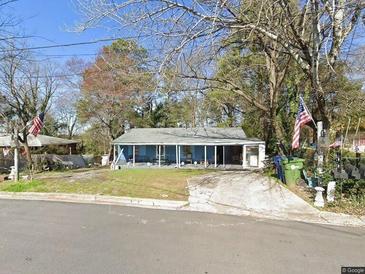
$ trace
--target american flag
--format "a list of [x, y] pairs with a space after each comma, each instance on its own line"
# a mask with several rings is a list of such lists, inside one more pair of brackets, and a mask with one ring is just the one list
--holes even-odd
[[29, 133], [35, 136], [37, 136], [41, 130], [43, 126], [44, 114], [43, 112], [41, 113], [33, 119], [33, 123], [30, 129], [29, 128]]
[[295, 123], [293, 138], [292, 143], [292, 149], [296, 149], [299, 148], [299, 144], [300, 132], [301, 127], [307, 123], [313, 120], [311, 116], [311, 115], [306, 107], [302, 98], [300, 98], [299, 102], [299, 106], [297, 115]]

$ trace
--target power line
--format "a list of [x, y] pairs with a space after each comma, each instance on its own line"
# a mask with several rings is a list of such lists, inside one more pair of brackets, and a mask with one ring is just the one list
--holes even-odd
[[43, 54], [39, 56], [42, 57], [49, 57], [56, 58], [69, 57], [86, 56], [94, 56], [99, 54], [97, 53], [75, 53], [73, 54]]
[[[85, 72], [79, 72], [81, 73], [77, 73], [57, 74], [44, 75], [28, 76], [14, 76], [14, 78], [19, 79], [26, 79], [53, 78], [60, 78], [76, 76], [81, 76], [85, 75]], [[118, 70], [112, 69], [102, 69], [104, 70], [94, 71], [89, 72], [86, 74], [97, 74], [105, 72], [118, 72]], [[157, 72], [158, 71], [143, 71], [145, 72], [140, 72], [128, 73], [131, 75], [152, 74], [153, 74]]]
[[40, 46], [32, 47], [18, 48], [10, 49], [0, 50], [0, 53], [13, 52], [14, 50], [17, 51], [21, 51], [36, 50], [52, 48], [67, 47], [77, 46], [82, 45], [96, 44], [102, 42], [106, 42], [115, 41], [121, 39], [135, 39], [148, 37], [148, 35], [140, 35], [138, 36], [124, 37], [116, 38], [112, 38], [96, 39], [98, 40], [80, 42], [64, 44], [58, 44], [54, 45]]

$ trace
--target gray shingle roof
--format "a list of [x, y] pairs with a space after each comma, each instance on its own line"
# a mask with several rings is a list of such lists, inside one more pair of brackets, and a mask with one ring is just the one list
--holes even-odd
[[232, 145], [236, 145], [252, 143], [264, 143], [260, 140], [255, 138], [247, 138], [244, 132], [241, 128], [133, 128], [112, 142], [114, 144], [122, 144], [126, 145], [137, 144], [146, 145], [150, 144], [153, 145], [157, 144], [164, 145], [174, 145], [178, 144], [183, 145], [214, 145], [219, 144]]
[[[43, 135], [37, 135], [39, 136], [35, 137], [32, 135], [28, 135], [28, 143], [30, 147], [39, 147], [49, 145], [66, 145], [79, 143], [78, 141], [66, 139], [55, 137]], [[8, 135], [4, 136], [0, 136], [0, 147], [7, 147], [14, 146], [14, 143], [11, 138], [11, 135]]]

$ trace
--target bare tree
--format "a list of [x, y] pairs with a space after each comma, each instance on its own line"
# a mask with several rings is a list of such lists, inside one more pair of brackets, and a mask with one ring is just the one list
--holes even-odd
[[[317, 106], [315, 114], [316, 118], [324, 121], [327, 126], [329, 122], [326, 104], [326, 97], [322, 85], [320, 73], [322, 67], [334, 67], [340, 57], [342, 46], [353, 30], [359, 24], [364, 13], [365, 2], [361, 0], [342, 0], [332, 1], [324, 0], [286, 1], [282, 0], [276, 1], [265, 0], [253, 1], [222, 0], [214, 1], [187, 1], [169, 0], [147, 1], [134, 0], [128, 1], [94, 0], [74, 0], [85, 17], [78, 30], [83, 30], [98, 25], [102, 25], [104, 20], [109, 19], [111, 23], [124, 27], [136, 26], [138, 30], [147, 35], [153, 35], [163, 42], [163, 57], [162, 64], [168, 64], [182, 58], [187, 54], [198, 51], [203, 52], [211, 57], [215, 56], [232, 34], [242, 36], [242, 43], [246, 43], [251, 35], [259, 35], [264, 36], [268, 46], [275, 43], [281, 46], [277, 48], [280, 55], [288, 55], [299, 65], [310, 81], [312, 89], [312, 97]], [[260, 106], [249, 94], [236, 90], [242, 94], [245, 99], [255, 105]], [[273, 24], [274, 17], [282, 18], [281, 22]]]
[[[27, 61], [27, 54], [23, 52], [9, 51], [7, 56], [0, 65], [0, 93], [5, 103], [8, 107], [6, 116], [17, 123], [17, 127], [19, 127], [19, 138], [24, 146], [28, 162], [31, 166], [32, 160], [27, 138], [28, 134], [29, 125], [33, 118], [41, 112], [47, 112], [50, 106], [51, 100], [58, 87], [58, 80], [55, 76], [55, 70], [50, 66], [41, 67], [37, 64]], [[4, 114], [5, 109], [0, 110]]]
[[77, 105], [79, 101], [81, 92], [81, 88], [83, 79], [83, 71], [87, 68], [88, 64], [82, 59], [76, 58], [74, 57], [66, 61], [63, 71], [62, 85], [62, 89], [55, 100], [55, 106], [56, 104], [55, 113], [58, 121], [62, 124], [66, 135], [70, 140], [81, 128], [77, 114]]

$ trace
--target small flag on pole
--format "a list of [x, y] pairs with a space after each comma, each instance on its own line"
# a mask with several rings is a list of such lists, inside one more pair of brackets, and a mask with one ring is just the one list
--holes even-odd
[[299, 148], [300, 129], [306, 124], [311, 121], [313, 121], [314, 122], [312, 117], [307, 108], [302, 98], [300, 96], [299, 101], [299, 106], [297, 115], [295, 123], [294, 132], [292, 142], [292, 149], [295, 149]]
[[40, 132], [43, 126], [44, 114], [43, 112], [41, 113], [33, 119], [33, 123], [30, 129], [29, 128], [29, 133], [35, 136], [37, 136]]
[[335, 142], [329, 145], [329, 148], [335, 148], [343, 146], [342, 145], [342, 140], [335, 140]]

